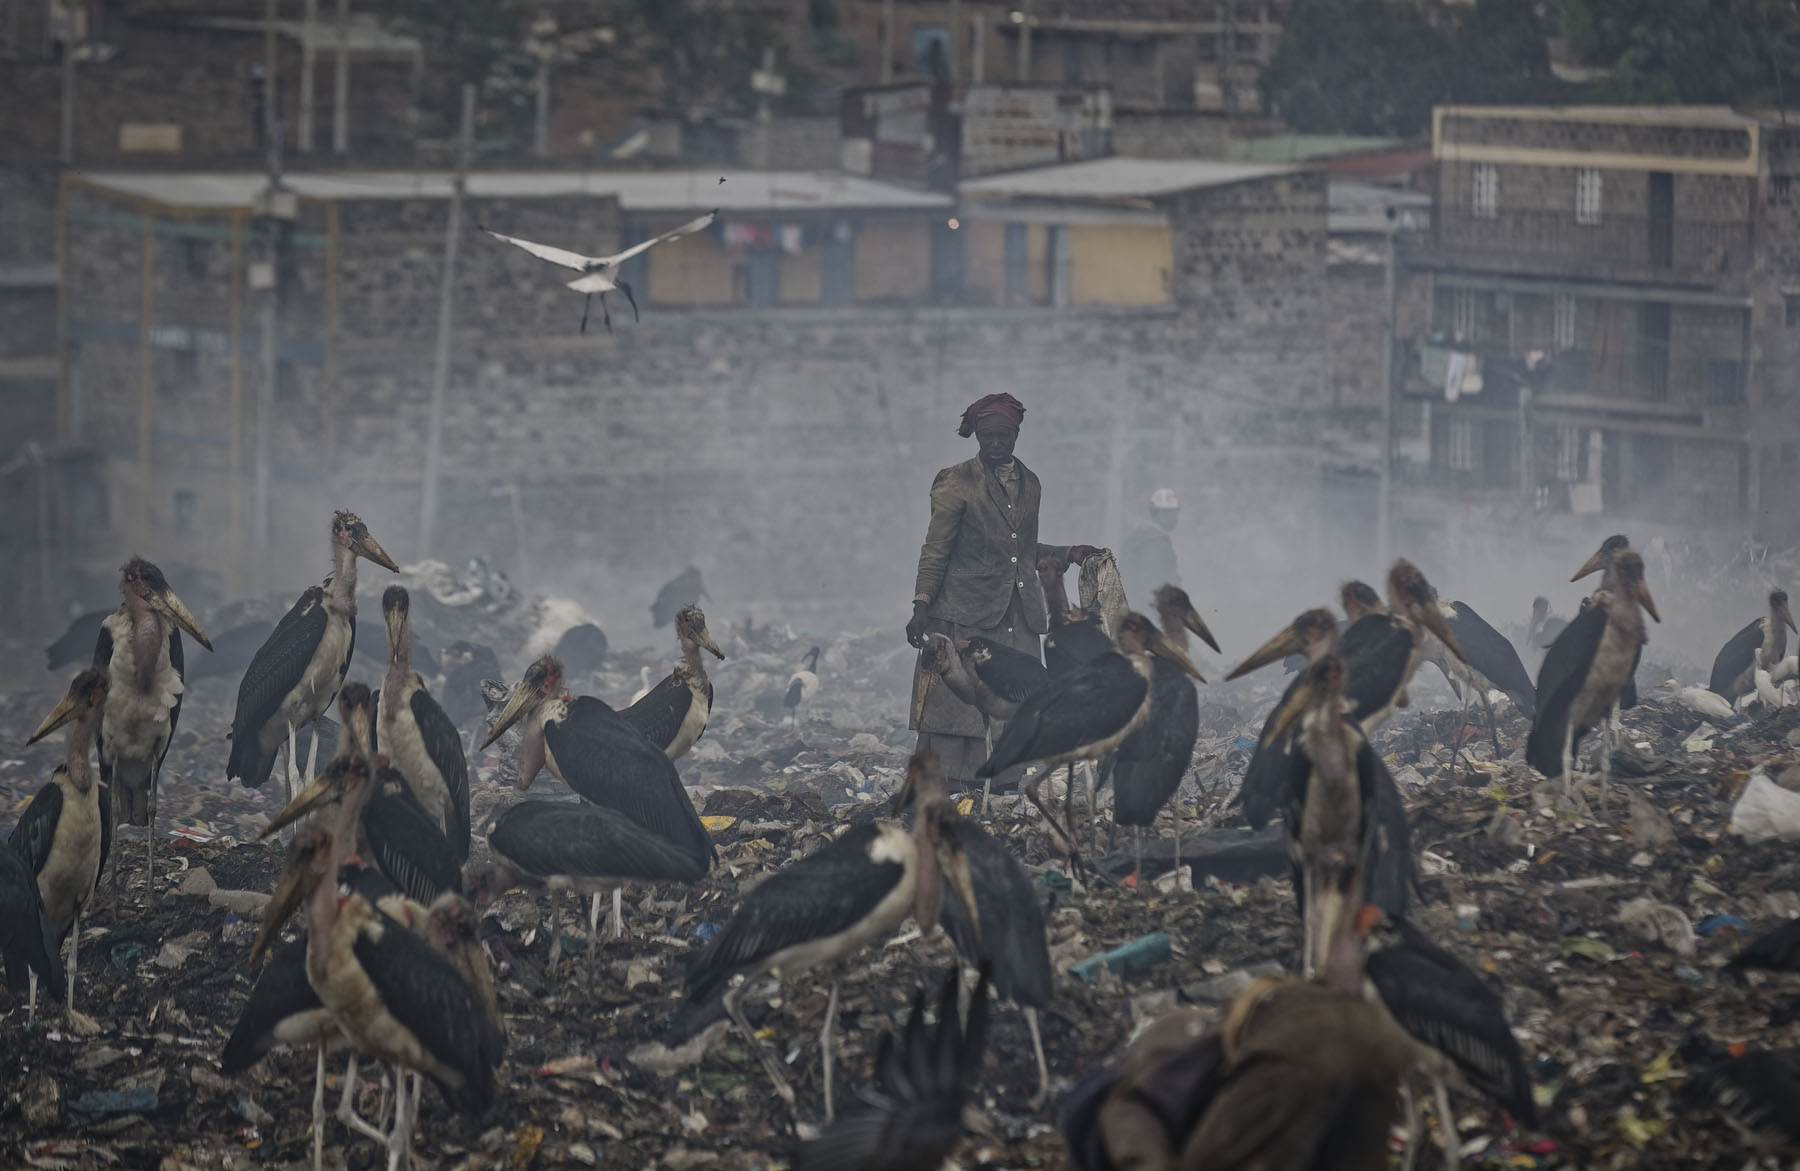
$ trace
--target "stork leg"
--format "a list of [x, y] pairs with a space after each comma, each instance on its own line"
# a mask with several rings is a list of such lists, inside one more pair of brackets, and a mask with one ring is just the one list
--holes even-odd
[[359, 1115], [355, 1108], [356, 1087], [358, 1083], [358, 1055], [352, 1050], [346, 1070], [343, 1089], [337, 1113], [338, 1120], [349, 1130], [380, 1143], [388, 1141], [388, 1134]]
[[408, 1141], [410, 1133], [410, 1122], [408, 1118], [409, 1096], [405, 1086], [403, 1069], [395, 1065], [394, 1072], [396, 1080], [395, 1113], [392, 1129], [387, 1137], [388, 1155], [388, 1171], [399, 1171], [408, 1165]]
[[1026, 796], [1043, 816], [1048, 827], [1065, 840], [1072, 848], [1074, 844], [1059, 824], [1057, 819], [1046, 806], [1039, 790], [1041, 786], [1050, 774], [1050, 769], [1037, 773], [1024, 787]]
[[584, 334], [587, 330], [589, 318], [589, 312], [591, 304], [591, 293], [584, 297], [584, 307], [580, 327], [580, 332]]
[[325, 1047], [322, 1043], [317, 1046], [315, 1072], [315, 1085], [313, 1099], [312, 1130], [312, 1171], [322, 1171], [323, 1163], [323, 1134], [325, 1119], [324, 1094], [325, 1090]]
[[150, 782], [150, 787], [147, 802], [148, 817], [146, 833], [146, 890], [153, 902], [154, 899], [154, 837], [156, 814], [157, 778], [153, 773]]
[[622, 911], [622, 888], [616, 887], [612, 893], [612, 906], [608, 929], [609, 933], [609, 939], [616, 942], [624, 939], [626, 935]]
[[1499, 760], [1504, 753], [1498, 738], [1498, 725], [1495, 710], [1486, 690], [1482, 689], [1480, 698], [1488, 721], [1491, 742], [1495, 752], [1495, 759]]
[[554, 983], [561, 957], [562, 929], [561, 925], [562, 913], [562, 894], [554, 891], [550, 895], [551, 907], [551, 936], [547, 969], [547, 980]]
[[1565, 797], [1574, 797], [1573, 757], [1573, 724], [1569, 722], [1565, 713], [1565, 731], [1562, 755], [1563, 785]]
[[588, 911], [587, 947], [584, 966], [588, 985], [592, 987], [597, 953], [599, 949], [599, 927], [601, 897], [597, 891], [591, 895]]
[[1030, 1103], [1033, 1109], [1040, 1108], [1048, 1096], [1048, 1069], [1042, 1042], [1037, 1009], [1028, 1005], [1022, 1009], [1031, 1039], [1038, 1072], [1038, 1088]]
[[726, 991], [721, 998], [721, 1004], [762, 1064], [776, 1091], [792, 1113], [795, 1106], [795, 1093], [787, 1081], [784, 1069], [776, 1055], [757, 1037], [743, 1013], [741, 1001], [751, 982], [746, 981]]
[[67, 948], [67, 954], [65, 958], [67, 987], [65, 1001], [65, 1011], [72, 1016], [75, 1012], [75, 999], [74, 992], [78, 965], [77, 961], [78, 947], [81, 930], [81, 916], [78, 912], [71, 928]]
[[1084, 771], [1087, 778], [1088, 813], [1090, 836], [1090, 851], [1097, 853], [1099, 849], [1098, 824], [1099, 775], [1097, 762], [1088, 762]]
[[1133, 825], [1134, 873], [1136, 878], [1138, 893], [1143, 894], [1146, 882], [1143, 870], [1142, 827]]
[[38, 982], [38, 977], [35, 969], [29, 969], [28, 974], [28, 990], [27, 1021], [35, 1020], [35, 1010]]
[[1447, 1088], [1442, 1078], [1432, 1077], [1444, 1156], [1446, 1171], [1458, 1171], [1461, 1163], [1460, 1141], [1450, 1103]]
[[826, 1125], [830, 1125], [835, 1119], [834, 1094], [834, 1079], [833, 1038], [838, 1005], [838, 983], [834, 980], [831, 985], [826, 1012], [821, 1032], [821, 1055]]
[[1179, 795], [1179, 784], [1170, 801], [1170, 809], [1173, 825], [1173, 871], [1177, 876], [1177, 889], [1181, 890], [1181, 861], [1180, 850], [1182, 834], [1181, 821], [1181, 807]]
[[1406, 1140], [1401, 1171], [1412, 1171], [1417, 1155], [1422, 1135], [1422, 1120], [1419, 1113], [1417, 1102], [1412, 1091], [1410, 1076], [1401, 1080], [1400, 1091], [1402, 1107], [1406, 1122]]
[[312, 724], [310, 744], [306, 768], [301, 782], [302, 788], [316, 773], [316, 766], [319, 743], [319, 736], [317, 720]]

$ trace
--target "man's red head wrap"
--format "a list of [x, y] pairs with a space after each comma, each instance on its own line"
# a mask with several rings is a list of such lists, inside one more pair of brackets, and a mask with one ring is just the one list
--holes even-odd
[[968, 437], [987, 426], [996, 424], [1016, 429], [1020, 428], [1025, 408], [1013, 395], [1002, 392], [983, 397], [972, 404], [965, 410], [958, 431], [959, 436]]

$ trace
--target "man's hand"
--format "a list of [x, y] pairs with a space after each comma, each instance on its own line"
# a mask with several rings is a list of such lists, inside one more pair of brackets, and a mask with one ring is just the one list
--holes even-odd
[[922, 649], [925, 643], [928, 602], [915, 601], [913, 605], [913, 614], [906, 627], [906, 637], [911, 646]]
[[1101, 548], [1090, 545], [1077, 545], [1070, 548], [1070, 564], [1079, 566], [1088, 558], [1106, 551]]

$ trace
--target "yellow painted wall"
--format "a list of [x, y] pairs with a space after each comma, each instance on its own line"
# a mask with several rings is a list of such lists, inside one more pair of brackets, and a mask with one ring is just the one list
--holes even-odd
[[865, 222], [859, 226], [855, 244], [855, 269], [854, 298], [859, 303], [917, 299], [928, 295], [930, 276], [930, 244], [929, 225], [921, 221], [908, 222]]
[[1074, 305], [1156, 306], [1169, 302], [1168, 275], [1173, 267], [1172, 240], [1169, 228], [1150, 225], [1076, 225], [1068, 228], [1070, 298]]
[[817, 305], [821, 298], [821, 247], [814, 245], [797, 254], [783, 253], [780, 258], [779, 281], [779, 302], [788, 305]]
[[1031, 304], [1048, 304], [1050, 299], [1049, 258], [1049, 225], [1034, 223], [1027, 225], [1027, 295]]
[[963, 250], [965, 298], [972, 304], [987, 305], [1001, 305], [1005, 298], [1005, 248], [1006, 226], [1002, 221], [984, 221], [964, 222], [958, 233]]
[[653, 303], [668, 306], [716, 306], [742, 303], [734, 287], [733, 269], [744, 262], [742, 251], [724, 248], [710, 232], [704, 232], [657, 246], [648, 252], [650, 299]]

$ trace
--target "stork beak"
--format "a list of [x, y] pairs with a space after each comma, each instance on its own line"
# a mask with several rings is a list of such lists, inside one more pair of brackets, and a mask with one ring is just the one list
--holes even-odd
[[376, 540], [365, 532], [363, 536], [354, 541], [351, 546], [352, 552], [394, 572], [399, 572], [399, 567]]
[[1313, 688], [1303, 679], [1283, 706], [1279, 710], [1261, 744], [1266, 747], [1276, 742], [1298, 721], [1313, 702]]
[[1788, 605], [1785, 604], [1781, 607], [1779, 615], [1782, 621], [1787, 625], [1790, 630], [1800, 633], [1800, 628], [1796, 626], [1791, 610]]
[[80, 697], [72, 690], [67, 692], [50, 714], [42, 722], [27, 741], [27, 745], [34, 744], [73, 719], [80, 709]]
[[1324, 969], [1345, 921], [1347, 906], [1343, 894], [1318, 874], [1316, 867], [1309, 863], [1306, 878], [1313, 887], [1308, 893], [1304, 929], [1303, 975], [1312, 979]]
[[283, 926], [312, 893], [321, 877], [310, 864], [312, 849], [290, 849], [286, 865], [270, 900], [264, 907], [258, 933], [253, 943], [246, 965], [251, 969], [257, 965]]
[[726, 659], [724, 653], [708, 630], [703, 627], [694, 634], [697, 645], [711, 653], [720, 660]]
[[[1660, 624], [1660, 616], [1650, 592], [1646, 583], [1640, 580], [1631, 585], [1634, 597], [1647, 613]], [[1792, 626], [1791, 618], [1788, 625]]]
[[495, 717], [486, 738], [482, 741], [479, 747], [484, 750], [495, 741], [523, 715], [529, 705], [533, 692], [522, 680], [512, 691], [505, 705]]
[[[973, 880], [967, 855], [959, 844], [940, 839], [938, 850], [940, 871], [951, 892], [961, 905], [979, 941], [982, 934]], [[921, 929], [926, 931], [926, 925], [921, 924]]]
[[384, 619], [390, 652], [390, 662], [394, 656], [394, 653], [402, 643], [408, 618], [407, 612], [398, 608], [384, 609]]
[[1569, 580], [1572, 582], [1577, 581], [1603, 569], [1606, 565], [1601, 549], [1596, 551]]
[[185, 605], [172, 590], [162, 590], [153, 595], [151, 599], [151, 605], [181, 629], [185, 631], [210, 652], [214, 648], [208, 637]]
[[1153, 654], [1180, 667], [1183, 672], [1199, 682], [1207, 682], [1183, 650], [1170, 641], [1167, 637], [1158, 632], [1149, 641], [1148, 649]]
[[322, 773], [306, 786], [280, 811], [258, 835], [258, 840], [265, 840], [271, 835], [285, 826], [289, 825], [340, 796], [343, 789], [330, 779], [328, 774]]
[[1183, 615], [1183, 621], [1188, 630], [1205, 642], [1216, 653], [1222, 653], [1221, 648], [1199, 613], [1189, 607]]
[[1439, 605], [1433, 601], [1419, 603], [1413, 610], [1419, 622], [1442, 642], [1458, 659], [1466, 662], [1466, 658], [1450, 629]]
[[1304, 650], [1304, 645], [1298, 633], [1290, 626], [1284, 628], [1245, 659], [1226, 677], [1227, 681], [1234, 680], [1264, 666]]

